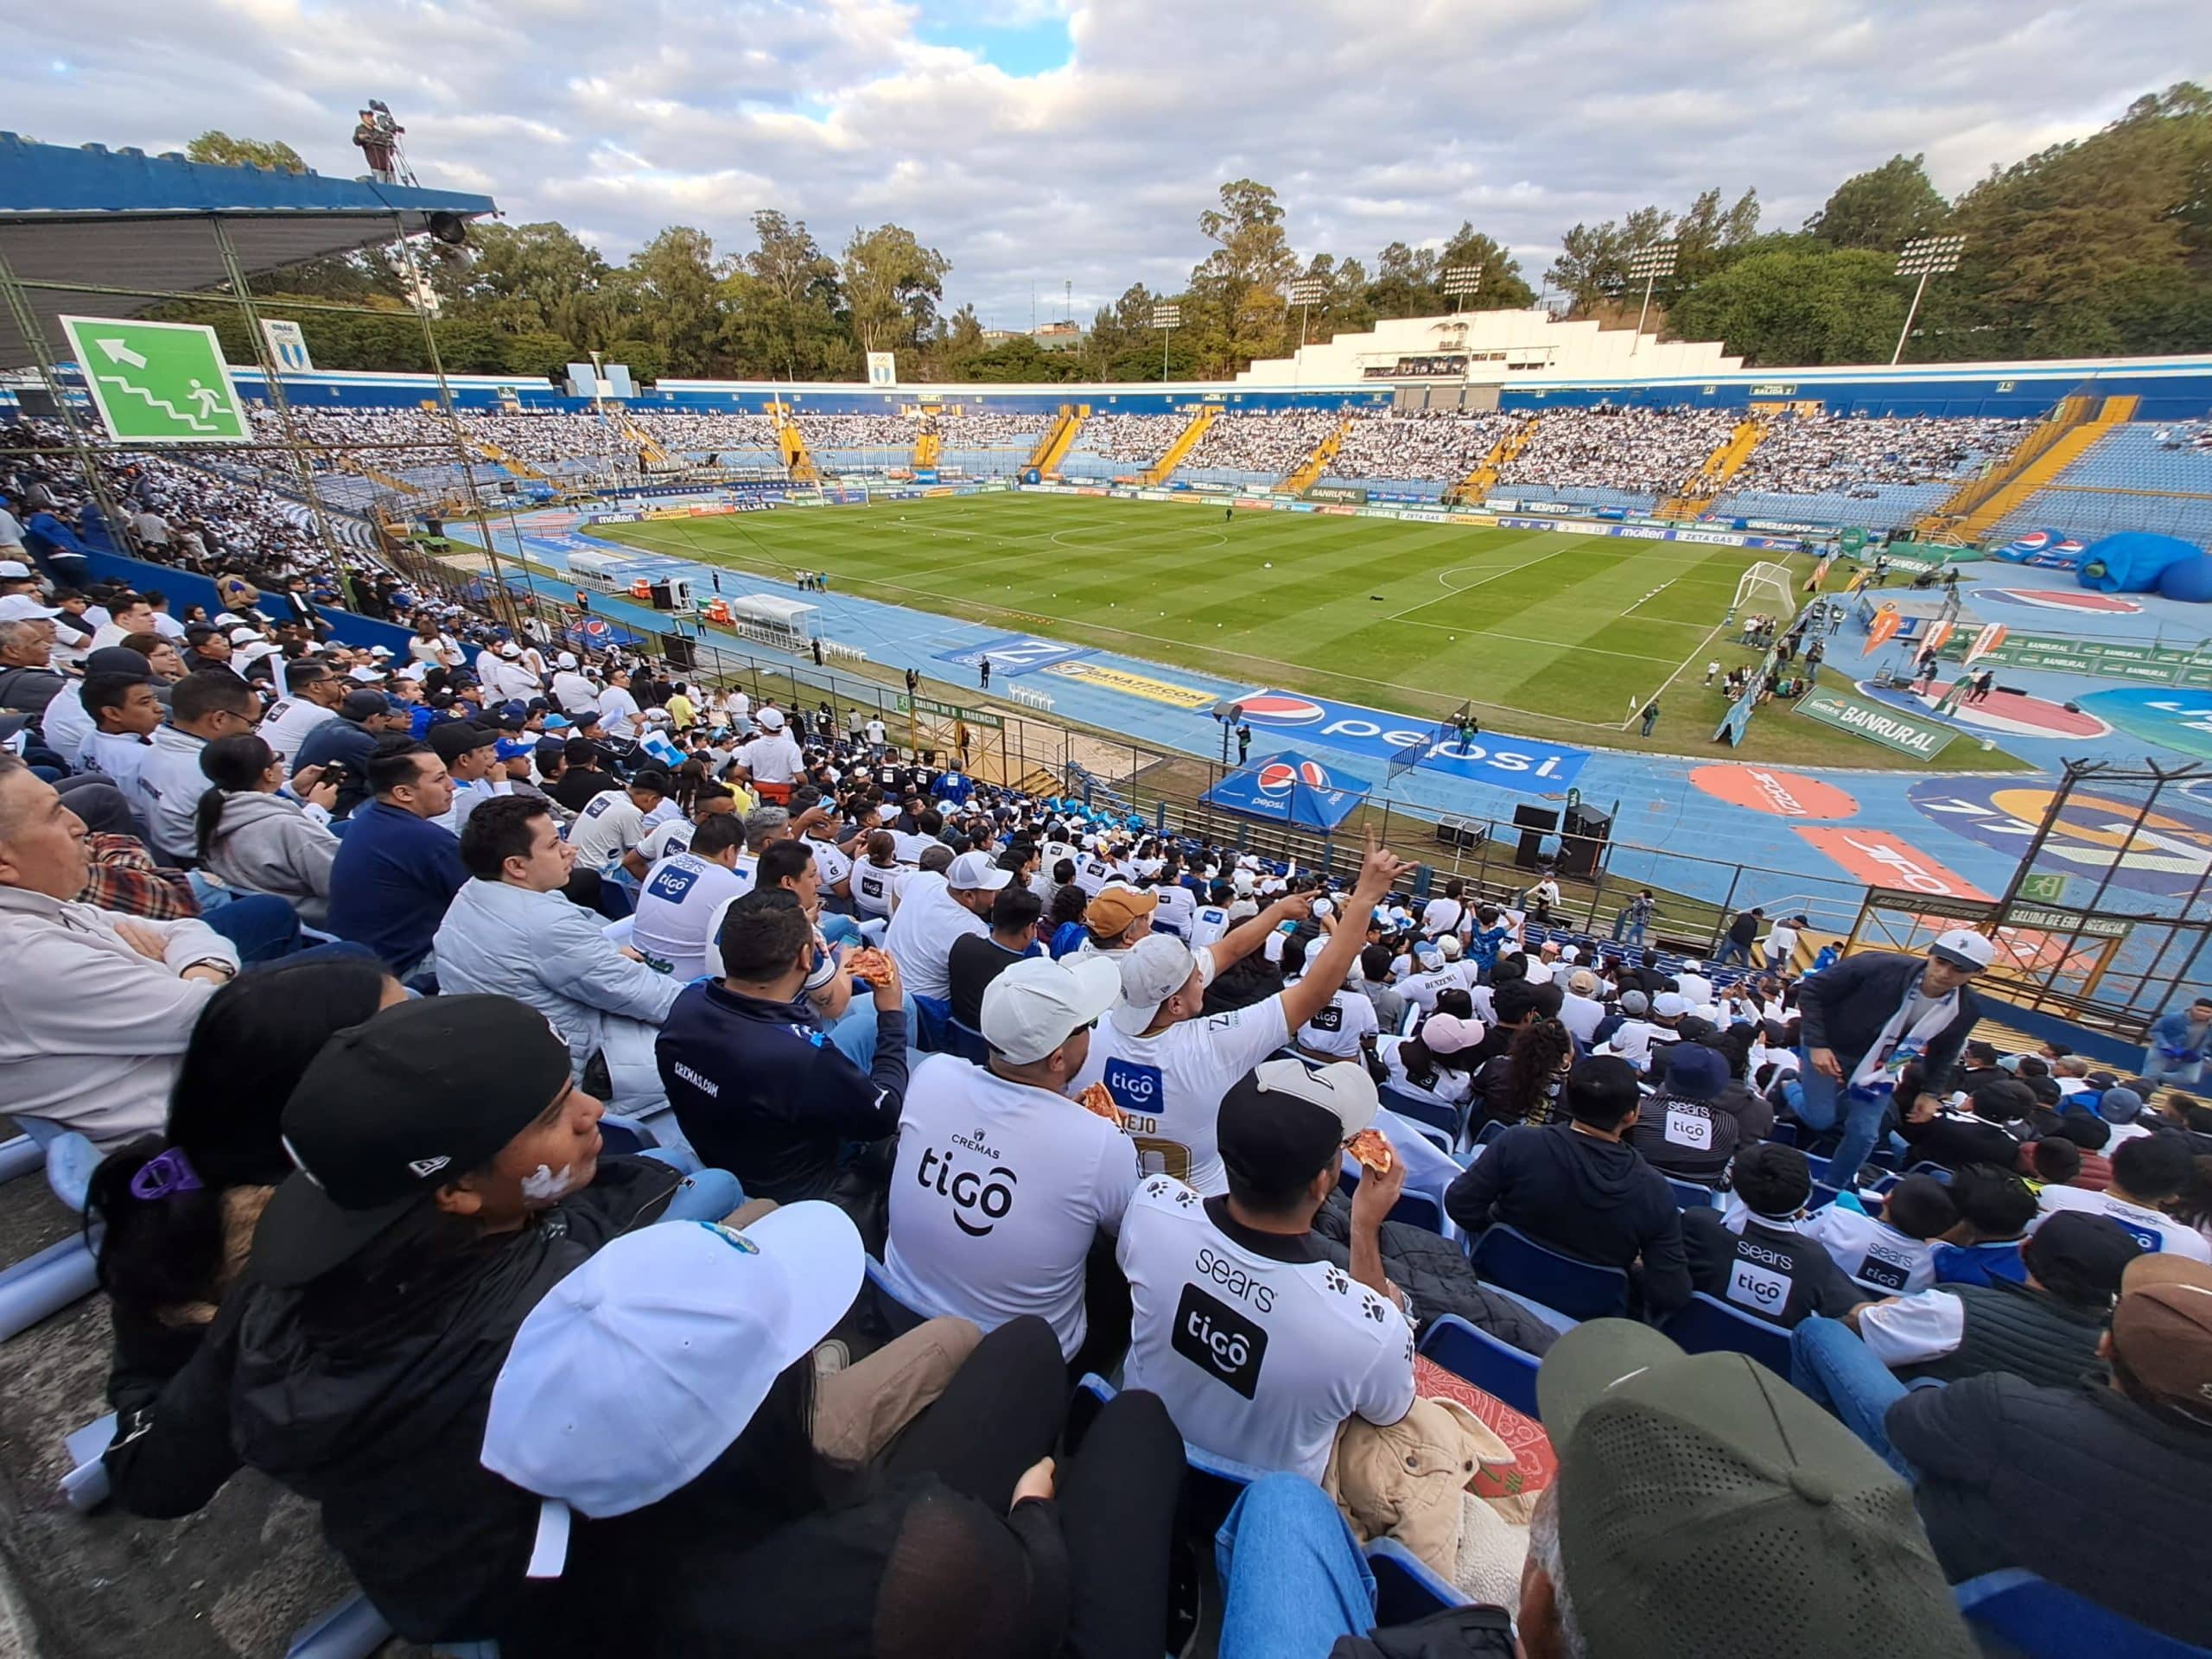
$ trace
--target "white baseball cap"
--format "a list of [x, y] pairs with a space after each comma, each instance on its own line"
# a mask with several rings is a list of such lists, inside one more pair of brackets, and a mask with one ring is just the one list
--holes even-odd
[[772, 708], [764, 708], [754, 717], [757, 724], [768, 731], [778, 731], [784, 728], [785, 718], [781, 712]]
[[562, 652], [556, 659], [557, 668], [572, 670], [576, 668], [578, 659], [572, 652]]
[[238, 653], [244, 660], [250, 662], [276, 654], [279, 648], [271, 643], [257, 639], [251, 643], [240, 647]]
[[519, 646], [511, 641], [499, 645], [498, 653], [503, 658], [519, 658], [521, 652]]
[[31, 575], [30, 568], [23, 561], [13, 559], [0, 559], [0, 580], [28, 580]]
[[1656, 1018], [1679, 1018], [1691, 1013], [1691, 1005], [1688, 998], [1678, 992], [1666, 991], [1658, 994], [1652, 1001], [1651, 1012]]
[[372, 684], [384, 681], [387, 677], [384, 672], [372, 667], [357, 666], [350, 671], [349, 678], [355, 682], [365, 684]]
[[1993, 942], [1985, 935], [1962, 928], [1950, 930], [1938, 938], [1929, 948], [1929, 955], [1953, 965], [1979, 970], [1989, 966], [1994, 957]]
[[0, 598], [0, 620], [13, 621], [50, 619], [62, 613], [58, 608], [44, 606], [35, 596], [29, 594], [14, 594]]
[[1484, 1039], [1486, 1029], [1479, 1020], [1446, 1014], [1430, 1015], [1420, 1027], [1418, 1033], [1424, 1046], [1433, 1053], [1440, 1055], [1456, 1053], [1478, 1046]]
[[1034, 1064], [1064, 1046], [1077, 1030], [1090, 1026], [1113, 1007], [1122, 990], [1122, 977], [1114, 960], [1099, 957], [1072, 957], [1058, 962], [1039, 956], [1018, 962], [992, 979], [982, 999], [981, 1029], [992, 1048], [1014, 1065]]
[[1462, 954], [1461, 942], [1455, 933], [1445, 933], [1433, 941], [1446, 961], [1458, 961]]
[[1132, 1036], [1140, 1035], [1156, 1020], [1160, 1004], [1180, 990], [1200, 965], [1200, 960], [1181, 939], [1171, 935], [1153, 932], [1138, 940], [1133, 946], [1110, 958], [1119, 968], [1121, 999], [1111, 1015], [1116, 1028]]
[[971, 850], [955, 858], [946, 872], [947, 886], [953, 890], [995, 892], [1007, 887], [1013, 879], [1012, 872], [998, 867], [987, 853]]
[[368, 654], [372, 657], [387, 659], [391, 658], [396, 654], [390, 648], [378, 645], [370, 648]]
[[[480, 1455], [482, 1465], [524, 1489], [593, 1517], [617, 1516], [649, 1506], [685, 1486], [719, 1458], [750, 1422], [783, 1370], [804, 1358], [852, 1304], [864, 1279], [866, 1249], [853, 1220], [827, 1201], [786, 1204], [740, 1230], [706, 1222], [670, 1222], [638, 1229], [614, 1239], [555, 1284], [521, 1323], [493, 1386]], [[533, 1573], [559, 1571], [539, 1556], [532, 1559]], [[556, 1535], [565, 1535], [565, 1516], [550, 1519]]]
[[232, 645], [243, 645], [259, 641], [262, 637], [258, 631], [249, 626], [240, 626], [231, 630], [228, 637]]

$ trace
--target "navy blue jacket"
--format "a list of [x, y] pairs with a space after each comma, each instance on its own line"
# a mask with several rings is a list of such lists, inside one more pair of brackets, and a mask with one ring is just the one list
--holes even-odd
[[[1802, 1044], [1807, 1050], [1827, 1048], [1835, 1054], [1847, 1077], [1860, 1062], [1926, 969], [1925, 957], [1876, 951], [1850, 957], [1800, 982], [1798, 1003], [1802, 1023]], [[1951, 1075], [1966, 1041], [1982, 1015], [1982, 1006], [1970, 986], [1960, 989], [1958, 1015], [1929, 1045], [1921, 1059], [1922, 1090], [1940, 1095], [1948, 1092]]]
[[677, 998], [655, 1043], [658, 1070], [683, 1134], [705, 1165], [736, 1174], [747, 1196], [786, 1203], [826, 1196], [836, 1177], [846, 1142], [877, 1141], [896, 1134], [907, 1080], [906, 1016], [899, 1009], [877, 1011], [877, 1039], [872, 1069], [864, 1073], [831, 1042], [828, 1029], [810, 1010], [734, 993], [710, 978], [693, 983]]
[[393, 970], [405, 969], [426, 955], [453, 897], [470, 878], [458, 855], [458, 840], [449, 830], [385, 802], [373, 800], [352, 816], [331, 871], [331, 899], [326, 929], [340, 938], [369, 947]]
[[1577, 1132], [1571, 1122], [1515, 1127], [1494, 1141], [1447, 1189], [1445, 1207], [1455, 1224], [1471, 1235], [1502, 1222], [1556, 1250], [1605, 1266], [1627, 1268], [1640, 1259], [1643, 1306], [1657, 1318], [1688, 1302], [1691, 1288], [1680, 1213], [1671, 1187], [1630, 1145]]

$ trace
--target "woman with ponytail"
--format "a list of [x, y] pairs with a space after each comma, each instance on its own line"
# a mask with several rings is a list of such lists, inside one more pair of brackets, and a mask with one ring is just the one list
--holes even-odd
[[[159, 1513], [140, 1506], [158, 1491], [167, 1448], [150, 1438], [127, 1449], [123, 1443], [146, 1429], [161, 1389], [197, 1353], [245, 1261], [264, 1205], [292, 1166], [282, 1146], [279, 1120], [296, 1084], [330, 1036], [404, 999], [406, 993], [374, 961], [362, 957], [280, 964], [243, 974], [217, 991], [200, 1014], [172, 1090], [166, 1133], [133, 1142], [108, 1155], [90, 1179], [84, 1224], [111, 1306], [115, 1345], [107, 1395], [118, 1414], [116, 1449], [109, 1454], [110, 1479], [133, 1513]], [[139, 1503], [123, 1489], [139, 1481]]]
[[340, 842], [328, 826], [328, 810], [339, 793], [336, 781], [322, 779], [320, 768], [304, 768], [296, 781], [305, 789], [303, 797], [285, 788], [285, 761], [257, 734], [245, 734], [218, 738], [203, 746], [200, 766], [213, 785], [200, 798], [194, 824], [197, 849], [204, 868], [232, 887], [284, 898], [309, 926], [321, 926], [327, 918], [331, 870]]

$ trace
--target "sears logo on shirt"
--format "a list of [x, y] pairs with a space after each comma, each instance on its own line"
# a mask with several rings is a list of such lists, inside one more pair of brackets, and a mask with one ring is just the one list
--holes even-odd
[[1171, 1343], [1173, 1351], [1249, 1401], [1254, 1398], [1268, 1340], [1266, 1330], [1196, 1286], [1186, 1283], [1178, 1306]]
[[955, 1208], [953, 1221], [963, 1232], [973, 1237], [986, 1237], [1009, 1212], [1019, 1176], [1003, 1166], [995, 1166], [985, 1174], [966, 1168], [956, 1168], [950, 1157], [931, 1147], [924, 1150], [917, 1172], [918, 1185], [950, 1200]]

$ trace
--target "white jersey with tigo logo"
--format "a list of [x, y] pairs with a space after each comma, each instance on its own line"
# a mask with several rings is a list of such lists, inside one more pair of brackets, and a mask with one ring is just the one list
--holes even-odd
[[855, 908], [862, 916], [887, 918], [891, 913], [899, 870], [896, 866], [880, 866], [864, 861], [855, 865], [851, 876], [850, 894]]
[[2031, 1235], [2056, 1210], [2070, 1209], [2109, 1217], [2126, 1230], [2146, 1252], [2170, 1252], [2199, 1262], [2212, 1262], [2212, 1246], [2195, 1228], [2161, 1213], [2099, 1192], [2069, 1186], [2045, 1185], [2039, 1198], [2042, 1213], [2027, 1230]]
[[1050, 1321], [1067, 1358], [1081, 1346], [1087, 1328], [1084, 1297], [1085, 1260], [1098, 1230], [1118, 1230], [1139, 1175], [1133, 1145], [1114, 1126], [1065, 1097], [1006, 1079], [950, 1055], [932, 1055], [915, 1068], [905, 1095], [888, 1202], [889, 1228], [885, 1264], [893, 1286], [929, 1309], [971, 1319], [986, 1332], [1026, 1313]]
[[1075, 884], [1090, 898], [1096, 898], [1108, 882], [1116, 879], [1120, 874], [1116, 866], [1094, 855], [1086, 855], [1077, 861]]
[[1934, 1284], [1934, 1247], [1926, 1241], [1912, 1238], [1877, 1219], [1840, 1203], [1826, 1205], [1796, 1224], [1796, 1231], [1820, 1243], [1848, 1277], [1894, 1295], [1915, 1294]]
[[688, 850], [697, 826], [691, 820], [679, 817], [653, 824], [639, 842], [636, 849], [650, 866], [676, 853]]
[[647, 874], [636, 904], [631, 945], [656, 969], [683, 982], [707, 973], [708, 932], [717, 905], [750, 890], [751, 879], [714, 861], [681, 850], [658, 863]]
[[1414, 1401], [1414, 1338], [1400, 1310], [1320, 1255], [1311, 1237], [1258, 1234], [1238, 1226], [1227, 1214], [1225, 1198], [1209, 1203], [1185, 1184], [1158, 1175], [1142, 1182], [1122, 1224], [1116, 1256], [1132, 1290], [1133, 1330], [1123, 1386], [1159, 1394], [1183, 1438], [1214, 1454], [1268, 1471], [1288, 1471], [1319, 1481], [1340, 1426], [1355, 1415], [1384, 1427], [1402, 1420]]
[[1447, 964], [1436, 969], [1413, 974], [1399, 983], [1397, 988], [1407, 1001], [1419, 1007], [1424, 1015], [1434, 1013], [1438, 996], [1448, 990], [1463, 990], [1466, 988], [1465, 981], [1454, 964]]
[[336, 711], [302, 700], [281, 700], [269, 706], [256, 732], [278, 756], [289, 764], [305, 738], [313, 729], [338, 717]]
[[849, 874], [853, 868], [853, 861], [832, 842], [808, 836], [803, 843], [808, 847], [814, 862], [819, 884], [823, 890], [833, 889]]
[[1299, 1047], [1337, 1059], [1352, 1059], [1359, 1054], [1362, 1037], [1379, 1033], [1379, 1021], [1371, 1001], [1357, 988], [1339, 988], [1307, 1023], [1298, 1029], [1294, 1039]]
[[1187, 888], [1178, 885], [1158, 887], [1153, 889], [1158, 899], [1152, 923], [1154, 931], [1167, 932], [1188, 941], [1197, 907], [1195, 895]]
[[1226, 1177], [1217, 1152], [1217, 1122], [1220, 1102], [1229, 1087], [1290, 1039], [1281, 995], [1246, 1008], [1183, 1020], [1151, 1037], [1131, 1037], [1107, 1018], [1093, 1032], [1088, 1057], [1070, 1092], [1078, 1093], [1091, 1083], [1103, 1081], [1122, 1113], [1146, 1173], [1174, 1175], [1206, 1196], [1226, 1192]]

